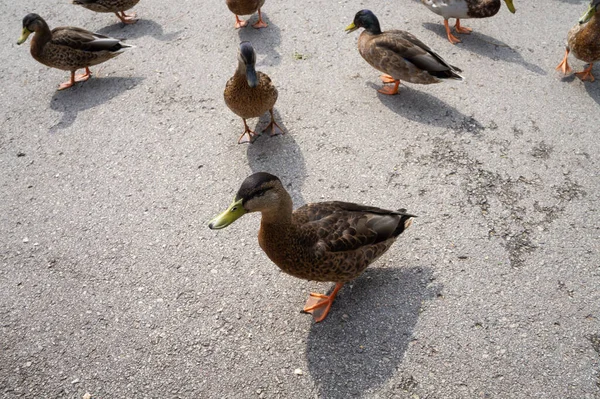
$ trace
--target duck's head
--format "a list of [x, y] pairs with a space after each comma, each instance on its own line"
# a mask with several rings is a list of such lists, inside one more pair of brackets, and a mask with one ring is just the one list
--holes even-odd
[[515, 13], [516, 11], [515, 6], [514, 8], [513, 0], [504, 0], [506, 4], [507, 7], [511, 13]]
[[245, 74], [247, 81], [249, 86], [253, 88], [258, 85], [258, 79], [257, 74], [255, 68], [256, 59], [256, 55], [252, 45], [249, 41], [244, 41], [240, 43], [240, 47], [238, 55], [238, 60], [240, 64], [240, 67]]
[[23, 25], [22, 34], [17, 43], [19, 45], [25, 42], [30, 34], [42, 28], [46, 24], [42, 18], [38, 14], [30, 13], [24, 17], [23, 21]]
[[268, 173], [263, 172], [259, 172], [253, 174], [245, 179], [238, 191], [232, 204], [223, 212], [210, 221], [209, 226], [210, 229], [221, 229], [227, 227], [246, 213], [267, 211], [270, 209], [276, 209], [286, 193], [279, 178]]
[[352, 23], [345, 28], [345, 31], [348, 33], [352, 32], [362, 27], [367, 31], [374, 34], [380, 34], [381, 32], [379, 22], [376, 16], [369, 10], [364, 10], [357, 12]]
[[588, 22], [596, 13], [597, 12], [599, 7], [600, 7], [600, 0], [592, 0], [588, 9], [586, 13], [580, 18], [579, 23], [580, 24], [584, 24]]

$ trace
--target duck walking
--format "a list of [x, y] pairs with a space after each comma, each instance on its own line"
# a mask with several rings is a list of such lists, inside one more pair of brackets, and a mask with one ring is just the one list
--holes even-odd
[[[71, 87], [77, 82], [85, 81], [91, 77], [90, 66], [97, 65], [117, 56], [133, 46], [124, 43], [119, 40], [78, 28], [74, 27], [59, 27], [51, 30], [43, 18], [36, 14], [28, 14], [23, 20], [22, 34], [17, 43], [19, 45], [25, 42], [31, 33], [34, 33], [30, 46], [30, 52], [34, 59], [47, 66], [71, 72], [70, 80], [60, 85], [58, 91]], [[85, 73], [81, 75], [74, 75], [78, 69], [85, 69]]]
[[580, 19], [578, 24], [569, 30], [565, 54], [563, 60], [556, 68], [566, 75], [573, 70], [568, 63], [568, 56], [570, 52], [577, 58], [588, 63], [590, 65], [581, 72], [574, 74], [583, 81], [588, 81], [593, 82], [595, 79], [592, 73], [593, 64], [600, 61], [600, 18], [598, 15], [598, 9], [600, 6], [600, 0], [592, 0], [588, 10]]
[[360, 34], [358, 41], [358, 47], [360, 55], [372, 66], [385, 74], [380, 77], [384, 83], [394, 83], [393, 89], [387, 86], [377, 91], [383, 94], [392, 95], [397, 94], [401, 79], [412, 83], [425, 84], [439, 83], [446, 79], [463, 80], [462, 76], [457, 73], [463, 70], [449, 64], [429, 47], [409, 32], [398, 30], [391, 30], [382, 32], [378, 19], [370, 10], [361, 10], [355, 15], [354, 20], [345, 30], [349, 33], [363, 27], [364, 31]]
[[138, 20], [135, 13], [128, 15], [124, 12], [134, 7], [141, 0], [73, 0], [72, 4], [79, 5], [94, 12], [105, 13], [113, 13], [125, 24], [135, 24]]
[[286, 273], [302, 279], [336, 283], [335, 288], [330, 295], [311, 293], [303, 311], [312, 314], [316, 322], [324, 320], [328, 313], [336, 295], [345, 283], [358, 277], [368, 266], [382, 255], [411, 224], [414, 216], [401, 209], [395, 211], [344, 202], [322, 202], [305, 205], [293, 211], [292, 199], [277, 176], [258, 171], [245, 179], [229, 208], [212, 220], [209, 225], [209, 229], [223, 229], [248, 212], [261, 212], [262, 216], [258, 237], [259, 245], [270, 259]]
[[249, 15], [258, 12], [258, 21], [252, 25], [255, 29], [265, 28], [268, 26], [262, 18], [261, 8], [264, 4], [265, 0], [226, 0], [226, 3], [230, 11], [235, 14], [236, 21], [235, 26], [236, 29], [247, 26], [248, 22], [240, 19], [238, 15]]
[[269, 110], [271, 118], [270, 122], [263, 132], [270, 132], [271, 136], [285, 133], [274, 120], [273, 108], [278, 98], [278, 92], [268, 75], [261, 72], [257, 72], [255, 68], [256, 58], [255, 52], [250, 42], [245, 41], [240, 44], [240, 48], [238, 54], [238, 66], [233, 76], [227, 81], [224, 93], [224, 99], [226, 104], [232, 111], [243, 119], [245, 130], [238, 140], [238, 144], [245, 142], [251, 142], [258, 136], [255, 132], [251, 130], [247, 124], [246, 119], [259, 117]]

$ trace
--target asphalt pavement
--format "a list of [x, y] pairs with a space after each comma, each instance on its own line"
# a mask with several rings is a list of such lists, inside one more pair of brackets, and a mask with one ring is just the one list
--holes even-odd
[[[266, 1], [263, 11], [268, 28], [234, 30], [234, 18], [222, 0], [142, 1], [134, 8], [141, 20], [126, 27], [113, 15], [93, 13], [62, 0], [23, 0], [1, 4], [0, 85], [0, 398], [403, 398], [412, 399], [495, 398], [600, 399], [600, 308], [599, 133], [600, 81], [583, 83], [573, 76], [562, 78], [554, 68], [562, 59], [567, 32], [587, 9], [586, 0], [515, 0], [516, 15], [504, 7], [492, 19], [463, 21], [475, 31], [455, 47], [446, 40], [441, 18], [416, 1]], [[228, 206], [244, 178], [257, 170], [278, 175], [298, 206], [310, 202], [341, 200], [389, 208], [405, 208], [419, 217], [382, 258], [340, 292], [326, 321], [318, 324], [300, 311], [310, 291], [327, 292], [334, 284], [308, 282], [283, 274], [262, 252], [256, 239], [260, 215], [247, 215], [225, 230], [209, 231], [207, 221]], [[398, 96], [381, 96], [379, 74], [359, 56], [356, 46], [359, 33], [344, 33], [357, 10], [369, 8], [378, 16], [383, 29], [407, 29], [464, 72], [465, 81], [428, 85], [402, 84]], [[29, 55], [28, 43], [17, 47], [23, 17], [34, 11], [52, 26], [72, 25], [126, 40], [137, 48], [92, 69], [95, 77], [66, 91], [55, 91], [69, 73], [40, 65]], [[251, 40], [257, 52], [257, 69], [268, 74], [280, 92], [275, 115], [286, 135], [274, 137], [260, 136], [253, 145], [236, 145], [244, 124], [224, 105], [223, 88], [236, 67], [239, 41]], [[259, 129], [268, 124], [268, 115], [250, 122]], [[583, 70], [584, 62], [570, 58], [574, 70]]]

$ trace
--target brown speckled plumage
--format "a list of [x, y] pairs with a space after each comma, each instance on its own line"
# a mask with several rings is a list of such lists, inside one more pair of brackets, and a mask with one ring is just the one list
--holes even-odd
[[258, 85], [253, 88], [249, 86], [243, 70], [238, 69], [232, 78], [229, 79], [224, 90], [224, 97], [226, 105], [237, 115], [244, 119], [259, 117], [274, 107], [278, 96], [278, 93], [269, 76], [261, 72], [257, 72], [258, 81]]
[[577, 58], [588, 63], [600, 62], [600, 18], [597, 13], [588, 22], [582, 25], [578, 24], [571, 29], [568, 34], [568, 47], [573, 55]]
[[249, 15], [254, 13], [258, 11], [264, 4], [265, 0], [226, 0], [226, 4], [231, 12], [237, 15]]
[[134, 7], [141, 0], [73, 0], [73, 4], [79, 5], [83, 7], [92, 11], [103, 13], [114, 13], [126, 11]]

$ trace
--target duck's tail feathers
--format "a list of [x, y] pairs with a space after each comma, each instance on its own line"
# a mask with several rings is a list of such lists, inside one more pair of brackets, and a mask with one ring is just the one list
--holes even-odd
[[409, 227], [410, 227], [413, 221], [413, 218], [417, 217], [417, 216], [410, 214], [406, 213], [406, 209], [397, 209], [396, 213], [401, 215], [400, 220], [395, 230], [393, 236], [397, 236], [401, 234]]

